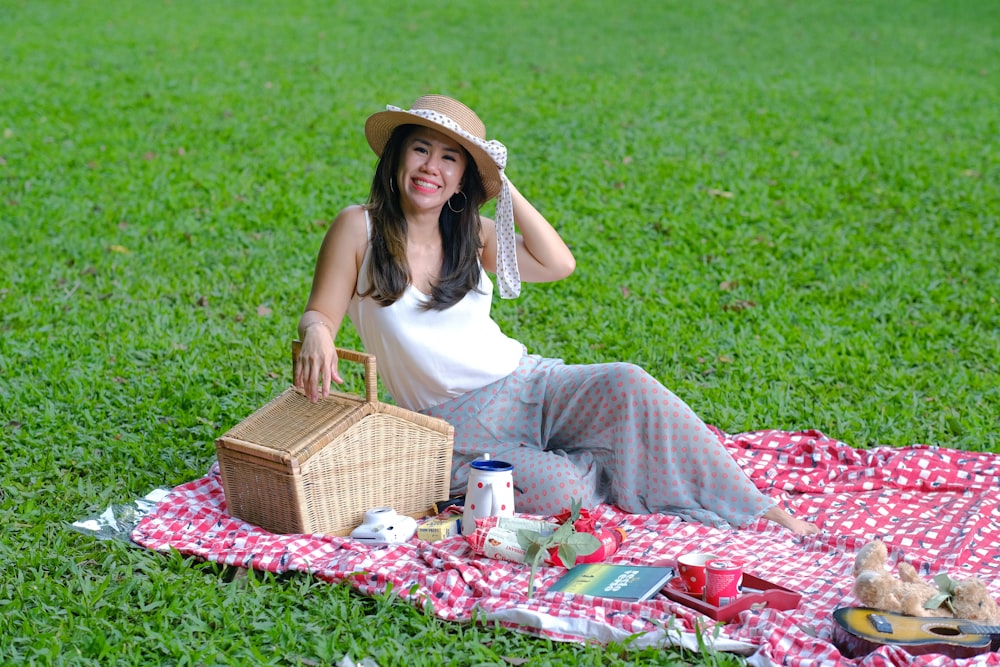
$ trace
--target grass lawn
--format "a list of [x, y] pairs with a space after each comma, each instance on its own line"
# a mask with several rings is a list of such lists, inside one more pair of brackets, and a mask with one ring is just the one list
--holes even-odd
[[[198, 2], [191, 0], [76, 2], [0, 0], [0, 619], [0, 662], [31, 664], [315, 665], [370, 656], [381, 665], [736, 664], [735, 657], [559, 644], [491, 627], [442, 623], [390, 597], [370, 600], [304, 576], [229, 580], [217, 567], [87, 537], [67, 528], [76, 519], [204, 474], [215, 458], [214, 438], [289, 385], [288, 345], [307, 295], [314, 258], [327, 223], [342, 206], [365, 199], [374, 160], [363, 137], [364, 118], [388, 103], [404, 106], [426, 91], [455, 95], [477, 110], [511, 154], [508, 176], [556, 225], [577, 254], [578, 271], [562, 283], [527, 287], [521, 300], [494, 304], [498, 321], [533, 351], [575, 362], [628, 359], [650, 369], [709, 422], [729, 431], [814, 428], [856, 446], [926, 443], [971, 450], [1000, 449], [1000, 274], [1000, 5], [990, 0], [831, 0], [494, 2]], [[348, 325], [339, 344], [360, 345]]]

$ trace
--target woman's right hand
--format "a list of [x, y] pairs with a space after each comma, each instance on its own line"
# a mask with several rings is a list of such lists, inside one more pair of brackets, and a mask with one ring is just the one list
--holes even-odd
[[338, 372], [338, 359], [332, 331], [329, 325], [321, 321], [314, 321], [306, 326], [303, 332], [301, 348], [295, 363], [293, 382], [296, 388], [302, 390], [307, 398], [314, 403], [321, 397], [325, 398], [329, 396], [331, 381], [340, 384], [344, 383]]

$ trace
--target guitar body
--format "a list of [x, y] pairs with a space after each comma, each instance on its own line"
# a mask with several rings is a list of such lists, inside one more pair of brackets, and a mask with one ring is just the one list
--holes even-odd
[[990, 651], [994, 635], [1000, 637], [1000, 627], [978, 625], [974, 622], [961, 619], [907, 616], [866, 607], [841, 607], [834, 611], [834, 643], [846, 657], [857, 657], [867, 654], [883, 645], [896, 645], [912, 655], [939, 653], [958, 659], [970, 657]]

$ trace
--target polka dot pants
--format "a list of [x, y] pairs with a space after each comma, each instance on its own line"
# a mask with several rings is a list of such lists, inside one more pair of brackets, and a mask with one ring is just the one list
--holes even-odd
[[453, 494], [465, 493], [470, 462], [485, 453], [514, 465], [515, 505], [519, 513], [551, 515], [569, 507], [571, 499], [580, 499], [585, 507], [608, 501], [631, 513], [667, 513], [711, 525], [740, 527], [759, 517], [775, 504], [755, 488], [718, 439], [687, 405], [644, 370], [629, 363], [566, 365], [560, 360], [526, 355], [514, 374], [423, 412], [444, 419], [455, 427], [452, 485]]

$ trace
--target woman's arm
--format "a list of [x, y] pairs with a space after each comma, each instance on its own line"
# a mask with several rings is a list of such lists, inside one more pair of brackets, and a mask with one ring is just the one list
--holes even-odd
[[321, 245], [313, 277], [312, 289], [305, 310], [298, 323], [298, 333], [303, 345], [295, 364], [294, 383], [312, 402], [329, 395], [331, 381], [339, 384], [344, 382], [339, 375], [335, 339], [357, 285], [357, 277], [367, 244], [367, 228], [364, 210], [361, 206], [352, 206], [341, 211], [330, 226]]
[[[558, 233], [541, 213], [508, 181], [512, 197], [515, 224], [519, 232], [516, 237], [517, 262], [521, 280], [527, 282], [553, 282], [569, 276], [575, 270], [575, 258]], [[497, 236], [494, 220], [483, 217], [483, 240], [482, 265], [490, 272], [496, 272]]]

